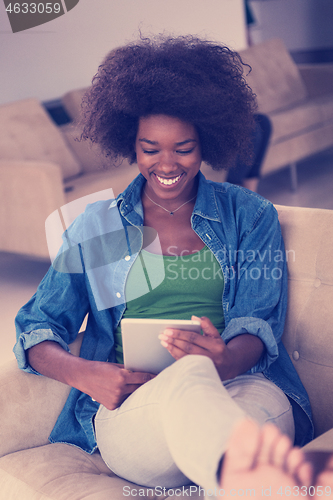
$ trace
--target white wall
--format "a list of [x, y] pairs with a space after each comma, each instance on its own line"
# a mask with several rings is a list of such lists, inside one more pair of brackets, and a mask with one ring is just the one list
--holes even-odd
[[225, 43], [238, 51], [246, 46], [243, 0], [80, 0], [76, 7], [64, 15], [46, 24], [24, 31], [13, 34], [2, 1], [0, 3], [0, 66], [1, 70], [0, 91], [0, 104], [29, 97], [36, 97], [43, 101], [57, 98], [70, 89], [88, 86], [100, 63], [108, 51], [115, 47], [137, 38], [139, 28], [145, 34], [166, 31], [173, 34], [196, 34]]
[[257, 26], [252, 29], [252, 40], [255, 43], [271, 38], [276, 37], [282, 38], [289, 50], [293, 51], [302, 50], [307, 50], [333, 47], [333, 0], [252, 0], [250, 4], [257, 19]]

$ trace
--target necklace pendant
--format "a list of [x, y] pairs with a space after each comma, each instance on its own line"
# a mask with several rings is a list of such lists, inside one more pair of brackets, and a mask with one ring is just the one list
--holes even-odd
[[152, 203], [161, 208], [165, 211], [169, 213], [171, 215], [175, 215], [173, 214], [185, 205], [190, 202], [195, 198], [196, 198], [196, 195], [192, 198], [181, 205], [173, 211], [170, 212], [169, 210], [157, 203], [149, 197], [145, 190], [144, 193], [146, 196]]

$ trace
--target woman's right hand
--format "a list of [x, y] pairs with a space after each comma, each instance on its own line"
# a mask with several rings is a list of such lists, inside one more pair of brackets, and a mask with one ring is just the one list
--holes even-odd
[[126, 369], [121, 365], [105, 362], [87, 360], [73, 355], [63, 349], [58, 343], [51, 341], [45, 341], [34, 346], [27, 351], [28, 361], [31, 366], [39, 373], [48, 377], [59, 381], [77, 389], [87, 394], [111, 411], [119, 407], [126, 397], [142, 385], [156, 376], [150, 373], [138, 372], [133, 372]]
[[89, 395], [95, 400], [110, 410], [113, 410], [120, 406], [125, 399], [139, 387], [156, 376], [150, 373], [140, 372], [135, 372], [125, 369], [123, 365], [104, 362], [89, 361], [86, 367], [86, 373], [82, 374], [80, 382], [76, 385], [81, 385], [81, 391]]

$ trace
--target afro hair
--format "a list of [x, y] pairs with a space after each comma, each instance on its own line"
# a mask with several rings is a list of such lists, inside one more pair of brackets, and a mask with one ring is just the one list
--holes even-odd
[[196, 127], [201, 142], [202, 159], [216, 170], [230, 167], [238, 157], [245, 162], [251, 157], [251, 135], [254, 125], [253, 114], [256, 108], [255, 96], [244, 78], [244, 65], [239, 54], [222, 45], [191, 36], [177, 37], [165, 37], [160, 35], [151, 39], [142, 37], [137, 41], [111, 51], [100, 66], [89, 90], [84, 97], [82, 106], [83, 110], [82, 119], [83, 130], [82, 137], [100, 145], [104, 153], [114, 159], [126, 157], [131, 163], [136, 161], [134, 146], [140, 118], [154, 114], [169, 115], [190, 123]]

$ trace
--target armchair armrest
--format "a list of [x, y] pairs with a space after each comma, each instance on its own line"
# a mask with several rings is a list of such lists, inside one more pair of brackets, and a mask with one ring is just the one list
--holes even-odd
[[[15, 359], [0, 366], [0, 457], [20, 450], [48, 444], [48, 438], [65, 403], [70, 391], [70, 387], [46, 377], [25, 373], [18, 368]], [[70, 348], [72, 354], [78, 355], [83, 336], [81, 333]]]
[[297, 66], [300, 72], [307, 89], [308, 93], [310, 97], [314, 97], [326, 94], [333, 94], [333, 64], [327, 63], [329, 64], [301, 64]]
[[68, 396], [70, 388], [60, 383], [42, 376], [25, 373], [18, 368], [15, 359], [0, 367], [0, 456], [15, 452], [20, 450], [48, 444], [48, 437]]
[[45, 234], [45, 220], [54, 210], [65, 204], [61, 169], [58, 165], [48, 162], [5, 160], [0, 160], [0, 195], [1, 199], [0, 212], [0, 221], [1, 239], [0, 250], [13, 252], [45, 258], [49, 258]]

